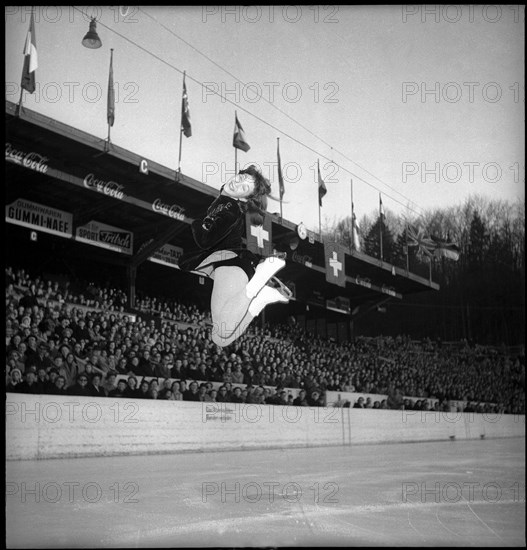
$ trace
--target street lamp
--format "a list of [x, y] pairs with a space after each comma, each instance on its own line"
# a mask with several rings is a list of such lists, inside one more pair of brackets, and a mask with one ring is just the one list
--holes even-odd
[[102, 47], [102, 43], [96, 31], [96, 22], [95, 18], [92, 18], [89, 25], [89, 29], [87, 33], [84, 37], [82, 41], [82, 45], [88, 48], [92, 49], [96, 49]]

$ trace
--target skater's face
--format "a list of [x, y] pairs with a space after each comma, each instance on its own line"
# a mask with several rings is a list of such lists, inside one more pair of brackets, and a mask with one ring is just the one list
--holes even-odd
[[255, 180], [252, 175], [245, 173], [243, 174], [238, 174], [231, 178], [223, 187], [223, 193], [231, 197], [239, 199], [244, 199], [250, 196], [254, 192], [255, 186]]

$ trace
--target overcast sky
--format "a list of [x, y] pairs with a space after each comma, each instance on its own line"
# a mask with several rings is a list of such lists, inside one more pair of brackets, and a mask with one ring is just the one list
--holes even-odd
[[[219, 189], [234, 170], [233, 128], [235, 108], [252, 150], [237, 153], [240, 164], [257, 163], [269, 179], [277, 196], [276, 140], [278, 136], [286, 181], [284, 218], [318, 229], [317, 158], [329, 192], [323, 200], [322, 219], [337, 219], [350, 214], [350, 181], [352, 177], [357, 218], [377, 211], [381, 192], [385, 209], [414, 217], [428, 209], [459, 204], [474, 193], [513, 202], [524, 197], [524, 6], [433, 6], [313, 6], [109, 8], [36, 7], [36, 37], [38, 54], [37, 89], [34, 94], [23, 93], [26, 107], [102, 138], [106, 136], [106, 100], [111, 47], [114, 51], [114, 76], [117, 98], [112, 143], [173, 169], [177, 168], [183, 70], [187, 72], [187, 87], [192, 124], [192, 138], [183, 137], [182, 172]], [[6, 7], [6, 99], [18, 103], [25, 41], [31, 8]], [[90, 51], [80, 43], [88, 28], [89, 15], [96, 15], [102, 48]], [[226, 100], [204, 89], [203, 83], [224, 96]], [[269, 211], [279, 211], [279, 203], [270, 202]]]

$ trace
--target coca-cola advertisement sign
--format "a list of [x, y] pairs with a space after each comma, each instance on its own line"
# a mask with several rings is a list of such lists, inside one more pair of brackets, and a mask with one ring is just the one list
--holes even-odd
[[167, 216], [181, 221], [185, 220], [184, 212], [184, 208], [174, 204], [171, 205], [165, 204], [161, 199], [157, 198], [152, 202], [152, 207], [153, 211], [163, 214]]
[[47, 164], [48, 158], [43, 156], [36, 152], [27, 152], [15, 149], [11, 143], [6, 143], [6, 161], [8, 161], [22, 166], [43, 174], [47, 172], [49, 168]]
[[94, 174], [92, 173], [86, 175], [83, 182], [85, 187], [114, 198], [119, 199], [123, 199], [125, 195], [124, 191], [124, 185], [119, 184], [113, 181], [108, 181], [96, 178]]

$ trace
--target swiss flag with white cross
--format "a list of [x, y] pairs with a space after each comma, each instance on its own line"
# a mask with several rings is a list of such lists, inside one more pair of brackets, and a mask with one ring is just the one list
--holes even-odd
[[271, 255], [273, 251], [272, 240], [272, 223], [270, 215], [266, 214], [262, 226], [257, 226], [251, 225], [248, 214], [246, 217], [246, 233], [247, 249], [256, 254], [265, 257], [267, 257]]
[[326, 268], [326, 280], [330, 283], [345, 287], [346, 283], [345, 266], [345, 249], [336, 243], [332, 242], [324, 242], [325, 270]]

